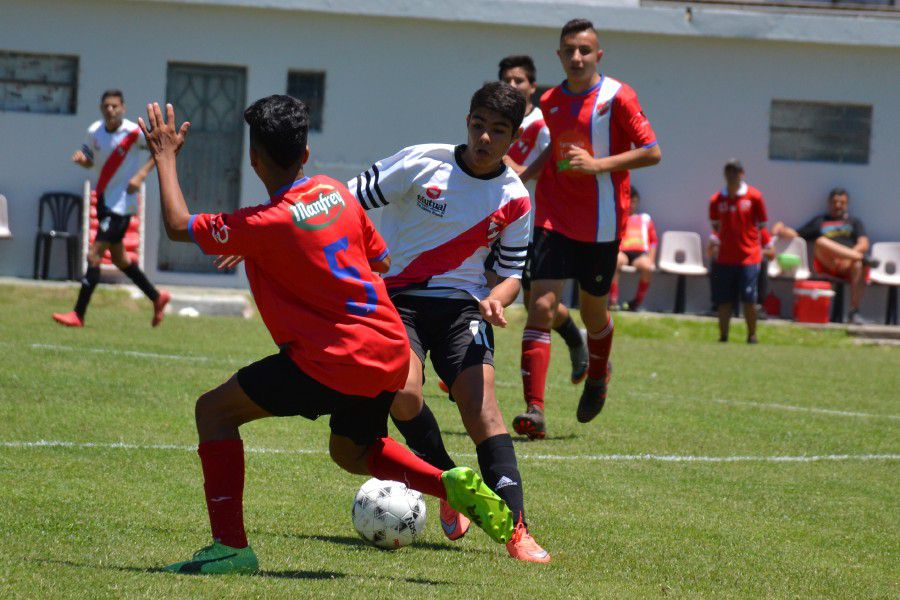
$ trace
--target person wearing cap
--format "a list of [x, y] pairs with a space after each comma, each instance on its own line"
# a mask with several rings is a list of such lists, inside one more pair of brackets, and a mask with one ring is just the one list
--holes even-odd
[[761, 192], [744, 181], [744, 168], [738, 159], [731, 159], [724, 166], [725, 187], [709, 199], [709, 219], [718, 240], [718, 249], [711, 266], [711, 281], [713, 301], [716, 306], [719, 324], [720, 342], [727, 342], [733, 305], [735, 297], [742, 303], [747, 327], [747, 343], [757, 344], [756, 330], [757, 312], [757, 285], [762, 257], [761, 244], [761, 231], [766, 227], [767, 215], [765, 201]]
[[851, 285], [849, 322], [860, 325], [864, 322], [859, 313], [862, 296], [866, 286], [868, 269], [879, 266], [879, 261], [867, 256], [870, 243], [861, 220], [848, 214], [849, 194], [844, 188], [834, 188], [829, 192], [827, 212], [814, 217], [797, 231], [779, 222], [772, 227], [773, 234], [788, 240], [799, 236], [813, 244], [813, 271], [846, 281]]

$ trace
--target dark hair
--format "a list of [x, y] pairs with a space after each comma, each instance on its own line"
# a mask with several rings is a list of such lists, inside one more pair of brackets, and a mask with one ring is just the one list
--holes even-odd
[[640, 194], [637, 188], [633, 186], [631, 186], [630, 191], [630, 196], [632, 199], [636, 198], [640, 201]]
[[594, 32], [596, 34], [593, 23], [589, 20], [581, 18], [577, 18], [569, 21], [562, 27], [560, 35], [560, 42], [567, 36], [589, 30]]
[[837, 196], [843, 195], [848, 197], [849, 201], [849, 194], [845, 188], [837, 187], [832, 189], [829, 193], [828, 198], [830, 200]]
[[307, 106], [301, 101], [288, 95], [272, 95], [256, 101], [244, 111], [244, 118], [250, 128], [250, 141], [252, 145], [263, 150], [279, 166], [286, 169], [300, 161], [306, 149], [309, 125], [309, 116]]
[[107, 97], [119, 97], [121, 101], [124, 105], [124, 96], [122, 91], [118, 89], [109, 89], [104, 91], [101, 97], [101, 105]]
[[483, 108], [497, 112], [510, 121], [513, 131], [517, 131], [520, 126], [525, 114], [526, 102], [524, 96], [517, 89], [506, 83], [497, 81], [486, 83], [473, 95], [470, 104], [469, 114], [473, 113], [477, 108]]
[[533, 84], [536, 80], [536, 69], [533, 61], [531, 57], [527, 55], [512, 55], [502, 59], [499, 64], [498, 79], [502, 79], [505, 72], [514, 68], [522, 68], [525, 72], [528, 81]]

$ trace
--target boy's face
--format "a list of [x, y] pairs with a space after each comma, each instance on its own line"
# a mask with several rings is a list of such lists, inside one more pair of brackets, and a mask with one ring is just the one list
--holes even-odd
[[115, 96], [108, 96], [101, 101], [100, 109], [107, 129], [111, 129], [118, 128], [123, 119], [125, 108], [122, 98]]
[[524, 68], [520, 67], [514, 67], [503, 72], [500, 80], [512, 86], [522, 93], [529, 102], [537, 88], [536, 84], [529, 81], [527, 74]]
[[728, 166], [724, 171], [724, 175], [727, 186], [731, 189], [735, 189], [739, 188], [742, 182], [744, 174], [743, 171]]
[[511, 122], [507, 118], [492, 110], [479, 107], [467, 116], [467, 127], [468, 135], [467, 158], [470, 163], [469, 167], [480, 173], [487, 173], [497, 169], [510, 146], [517, 136], [517, 132], [513, 130]]
[[597, 71], [597, 66], [604, 52], [599, 47], [599, 42], [596, 34], [592, 29], [565, 36], [561, 41], [557, 52], [568, 80], [573, 83], [580, 83], [589, 81]]
[[640, 200], [639, 196], [632, 195], [630, 202], [630, 214], [635, 215], [638, 211]]

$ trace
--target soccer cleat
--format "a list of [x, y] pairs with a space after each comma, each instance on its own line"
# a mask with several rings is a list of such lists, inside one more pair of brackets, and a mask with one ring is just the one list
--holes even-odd
[[468, 517], [474, 523], [486, 532], [490, 538], [499, 543], [507, 543], [513, 536], [513, 523], [512, 514], [505, 502], [485, 485], [480, 476], [469, 467], [457, 467], [443, 472], [441, 476], [447, 495], [447, 502], [453, 508]]
[[449, 394], [450, 390], [446, 383], [442, 380], [438, 378], [438, 387], [444, 392]]
[[197, 551], [190, 560], [176, 563], [164, 567], [162, 571], [184, 574], [252, 574], [258, 570], [258, 559], [250, 546], [240, 549], [227, 546], [218, 542], [214, 543]]
[[164, 316], [164, 309], [169, 302], [171, 297], [168, 291], [161, 290], [157, 299], [153, 302], [154, 314], [151, 323], [153, 327], [157, 327], [161, 322]]
[[529, 562], [542, 563], [549, 563], [551, 558], [548, 552], [539, 546], [530, 534], [520, 518], [516, 526], [511, 539], [506, 545], [507, 550], [510, 556], [518, 560]]
[[526, 412], [515, 417], [512, 424], [514, 431], [520, 435], [526, 435], [530, 440], [539, 439], [544, 439], [546, 435], [545, 420], [543, 411], [533, 404], [529, 404]]
[[571, 368], [571, 381], [574, 386], [580, 383], [586, 378], [588, 368], [589, 358], [585, 334], [581, 334], [581, 339], [582, 343], [578, 346], [568, 348], [570, 356]]
[[57, 322], [65, 326], [72, 327], [84, 327], [84, 321], [74, 310], [66, 313], [53, 313], [52, 318]]
[[465, 516], [451, 507], [446, 500], [440, 499], [440, 520], [442, 528], [446, 537], [451, 540], [456, 540], [462, 538], [468, 531], [471, 521]]
[[581, 423], [587, 423], [594, 419], [601, 411], [605, 403], [607, 394], [607, 388], [611, 377], [612, 369], [612, 361], [608, 362], [606, 377], [602, 380], [587, 379], [578, 405], [576, 414], [577, 420]]

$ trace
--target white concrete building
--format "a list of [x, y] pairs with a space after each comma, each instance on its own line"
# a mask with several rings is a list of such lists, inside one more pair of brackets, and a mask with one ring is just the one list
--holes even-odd
[[[189, 204], [196, 210], [224, 210], [265, 201], [265, 191], [248, 164], [246, 133], [238, 111], [255, 98], [287, 91], [290, 72], [314, 73], [299, 82], [314, 87], [324, 82], [322, 128], [310, 135], [313, 159], [309, 170], [346, 178], [403, 146], [427, 141], [462, 142], [469, 96], [481, 83], [494, 78], [500, 57], [525, 52], [535, 57], [540, 85], [555, 85], [564, 77], [555, 53], [560, 25], [576, 15], [592, 19], [600, 31], [604, 71], [634, 86], [661, 142], [663, 162], [632, 176], [660, 231], [678, 229], [707, 233], [706, 200], [722, 184], [721, 169], [726, 158], [739, 157], [746, 167], [748, 181], [765, 191], [771, 218], [797, 225], [824, 208], [827, 190], [843, 185], [852, 195], [851, 211], [863, 219], [873, 240], [900, 240], [900, 14], [890, 7], [880, 11], [811, 11], [722, 4], [642, 3], [637, 0], [424, 0], [416, 2], [393, 0], [173, 0], [107, 1], [0, 0], [0, 65], [38, 54], [37, 73], [0, 72], [0, 193], [7, 195], [13, 239], [0, 240], [0, 275], [31, 276], [39, 194], [50, 189], [80, 192], [86, 172], [68, 162], [90, 123], [99, 118], [98, 99], [104, 88], [123, 89], [130, 119], [137, 119], [147, 101], [168, 99], [193, 113], [194, 128], [184, 162]], [[862, 117], [851, 124], [837, 118], [832, 133], [854, 128], [839, 144], [854, 142], [857, 149], [816, 161], [774, 160], [770, 119], [784, 108], [774, 101], [801, 101], [803, 110], [823, 109], [819, 103], [860, 107]], [[160, 234], [155, 176], [149, 178], [146, 270], [155, 283], [245, 286], [245, 276], [213, 274], [195, 247], [174, 248]], [[77, 57], [76, 77], [50, 89], [40, 87], [41, 67], [66, 57]], [[670, 309], [674, 279], [659, 274], [651, 288], [648, 307]], [[689, 311], [709, 306], [706, 281], [689, 284]], [[882, 316], [884, 292], [870, 289], [863, 311], [873, 319]], [[803, 136], [782, 132], [778, 140], [789, 145]], [[41, 107], [71, 114], [24, 112]], [[53, 270], [63, 273], [60, 248]]]

